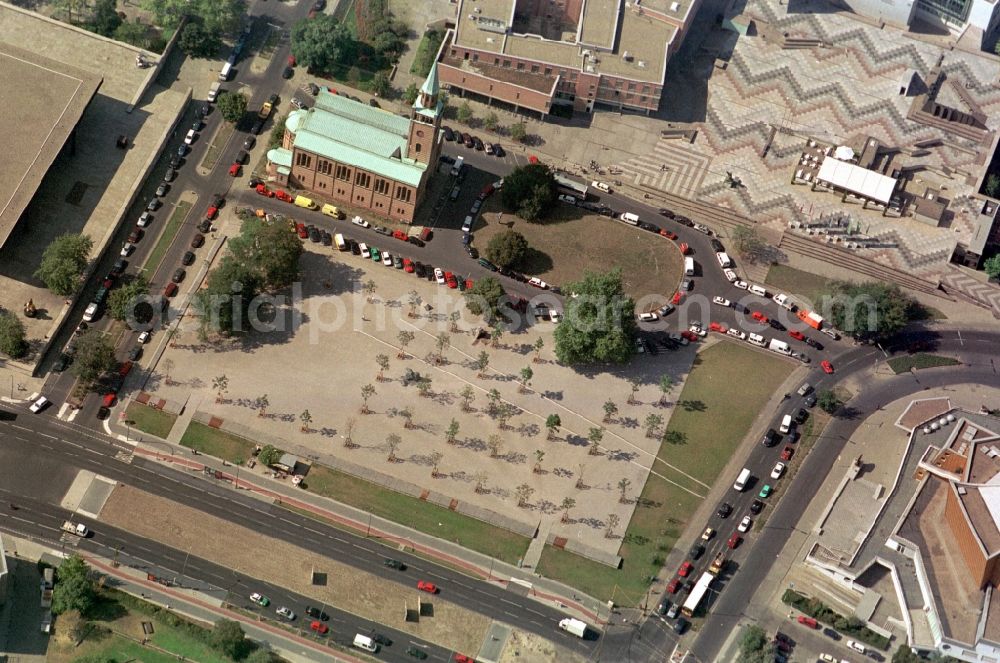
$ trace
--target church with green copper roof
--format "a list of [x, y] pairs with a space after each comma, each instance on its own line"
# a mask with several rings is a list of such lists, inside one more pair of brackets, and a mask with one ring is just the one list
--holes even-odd
[[267, 171], [270, 182], [309, 192], [318, 204], [338, 202], [398, 221], [412, 222], [416, 210], [426, 191], [428, 180], [438, 159], [440, 124], [443, 110], [435, 65], [422, 86], [408, 118], [355, 101], [321, 87], [314, 108], [292, 111], [286, 120], [282, 146], [267, 152]]

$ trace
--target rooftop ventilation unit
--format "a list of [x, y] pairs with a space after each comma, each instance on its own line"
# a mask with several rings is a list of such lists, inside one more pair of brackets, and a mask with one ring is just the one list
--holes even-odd
[[634, 58], [633, 57], [627, 50], [623, 54], [623, 59], [628, 62], [632, 62]]
[[679, 3], [675, 1], [671, 3], [670, 7], [670, 11], [673, 12], [678, 12], [680, 7]]
[[507, 26], [505, 22], [501, 20], [485, 17], [478, 17], [477, 26], [482, 30], [501, 34], [505, 34], [507, 30]]
[[637, 65], [639, 68], [645, 68], [646, 66], [646, 65], [645, 61], [639, 61], [638, 60]]

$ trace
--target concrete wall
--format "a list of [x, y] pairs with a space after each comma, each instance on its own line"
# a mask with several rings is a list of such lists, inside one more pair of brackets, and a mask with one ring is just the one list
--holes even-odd
[[[989, 579], [990, 572], [994, 568], [988, 568], [987, 560], [981, 549], [977, 539], [972, 531], [955, 491], [954, 486], [949, 486], [946, 492], [945, 517], [947, 523], [969, 572], [976, 582], [978, 587], [982, 588]], [[991, 566], [995, 567], [995, 559]]]
[[903, 28], [909, 25], [915, 13], [916, 0], [839, 0], [839, 2], [857, 14]]

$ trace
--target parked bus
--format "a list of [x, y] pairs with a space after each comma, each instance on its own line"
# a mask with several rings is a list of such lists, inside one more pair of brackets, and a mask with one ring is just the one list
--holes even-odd
[[687, 598], [680, 611], [686, 616], [690, 617], [694, 615], [709, 590], [714, 577], [713, 573], [705, 572], [698, 581]]
[[553, 175], [557, 185], [558, 193], [569, 195], [581, 201], [587, 200], [589, 190], [588, 186], [584, 183], [570, 179], [560, 174], [557, 173]]

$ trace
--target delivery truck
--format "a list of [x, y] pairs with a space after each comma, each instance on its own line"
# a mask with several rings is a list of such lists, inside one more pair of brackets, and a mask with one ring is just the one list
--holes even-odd
[[791, 355], [791, 350], [789, 346], [786, 342], [776, 339], [771, 339], [767, 347], [769, 350], [785, 355]]
[[85, 538], [89, 535], [89, 529], [84, 524], [80, 523], [75, 524], [71, 521], [67, 520], [62, 525], [61, 529], [66, 532]]
[[581, 638], [585, 637], [588, 628], [586, 623], [580, 620], [573, 618], [566, 618], [559, 621], [559, 628], [574, 635]]
[[797, 317], [804, 323], [817, 330], [821, 329], [823, 322], [823, 318], [814, 312], [802, 309], [797, 312]]

